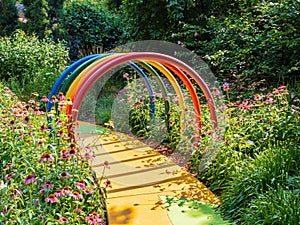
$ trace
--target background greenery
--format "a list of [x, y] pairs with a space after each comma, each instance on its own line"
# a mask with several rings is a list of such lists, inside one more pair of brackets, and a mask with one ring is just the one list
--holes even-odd
[[[299, 117], [299, 101], [300, 89], [299, 80], [300, 30], [300, 0], [276, 0], [272, 1], [252, 0], [248, 1], [240, 0], [157, 0], [153, 1], [137, 0], [106, 0], [98, 1], [76, 0], [1, 0], [0, 5], [0, 79], [7, 85], [22, 99], [28, 99], [33, 91], [48, 95], [54, 81], [70, 62], [88, 54], [107, 51], [120, 44], [132, 41], [152, 39], [171, 41], [192, 50], [205, 60], [220, 82], [221, 87], [228, 86], [230, 90], [224, 91], [226, 97], [226, 111], [228, 124], [224, 138], [225, 143], [212, 164], [204, 170], [199, 169], [203, 150], [201, 145], [189, 163], [190, 169], [214, 191], [221, 196], [222, 203], [220, 209], [224, 217], [238, 224], [299, 224], [300, 213], [299, 200], [299, 136], [300, 132]], [[96, 111], [98, 123], [106, 123], [110, 118], [110, 108], [116, 87], [123, 87], [123, 79], [114, 79], [106, 85], [96, 104], [100, 110]], [[20, 22], [15, 4], [24, 4], [24, 12], [27, 22]], [[209, 132], [202, 135], [204, 144], [209, 137]], [[283, 88], [278, 88], [282, 85], [288, 86]], [[137, 123], [135, 127], [143, 127]], [[276, 89], [279, 93], [273, 93]]]

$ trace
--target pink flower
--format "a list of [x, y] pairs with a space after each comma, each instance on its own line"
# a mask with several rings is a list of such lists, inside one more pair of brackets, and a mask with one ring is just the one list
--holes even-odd
[[99, 164], [99, 166], [102, 166], [108, 169], [110, 169], [109, 162], [107, 161], [102, 162], [104, 163]]
[[12, 179], [11, 178], [15, 175], [13, 174], [9, 174], [7, 175], [6, 176], [6, 180]]
[[86, 189], [85, 188], [84, 192], [86, 195], [90, 195], [94, 192], [93, 191]]
[[45, 200], [47, 202], [54, 203], [58, 203], [59, 201], [54, 194], [50, 194]]
[[287, 104], [287, 101], [283, 100], [281, 102], [282, 105]]
[[34, 92], [31, 94], [37, 97], [39, 96], [38, 92]]
[[261, 90], [259, 91], [264, 91], [268, 88], [263, 87], [259, 89]]
[[82, 180], [81, 180], [76, 183], [76, 187], [78, 187], [80, 189], [86, 189], [86, 186], [84, 181]]
[[46, 161], [53, 162], [54, 161], [53, 157], [49, 154], [48, 153], [44, 153], [41, 157], [39, 161], [38, 160], [39, 163], [44, 162], [48, 162]]
[[74, 156], [78, 154], [77, 153], [76, 148], [72, 148], [69, 152], [70, 156]]
[[76, 208], [76, 210], [78, 213], [82, 213], [83, 212], [80, 208]]
[[28, 103], [35, 104], [35, 100], [34, 99], [30, 99], [29, 101], [28, 99]]
[[14, 166], [14, 164], [12, 163], [7, 163], [6, 168], [7, 169], [8, 169]]
[[106, 187], [108, 187], [112, 188], [111, 182], [112, 181], [108, 180], [104, 183]]
[[66, 149], [64, 147], [61, 151], [62, 156], [63, 155], [66, 155], [66, 157], [69, 153], [70, 152]]
[[57, 99], [56, 96], [52, 96], [50, 102], [51, 103], [55, 103], [59, 101]]
[[58, 95], [58, 99], [60, 100], [64, 100], [65, 98], [64, 94], [62, 93], [64, 92], [59, 92]]
[[63, 172], [58, 176], [63, 179], [67, 179], [69, 176], [70, 175], [66, 172]]
[[58, 197], [64, 196], [64, 194], [62, 190], [59, 190], [55, 192], [54, 195]]
[[44, 113], [41, 111], [40, 110], [37, 106], [35, 109], [34, 107], [33, 114], [37, 115], [41, 115]]
[[35, 175], [27, 175], [24, 179], [24, 183], [27, 184], [28, 184], [32, 183], [36, 181]]
[[88, 224], [99, 224], [101, 220], [100, 219], [99, 214], [96, 212], [92, 212], [94, 213], [88, 214], [90, 215], [86, 217], [86, 221], [87, 219]]
[[67, 155], [63, 155], [59, 158], [62, 160], [68, 160], [68, 156]]
[[43, 187], [46, 188], [50, 188], [54, 187], [54, 183], [53, 185], [49, 180], [47, 181], [45, 181], [47, 182], [43, 184]]
[[40, 129], [40, 132], [44, 132], [49, 130], [48, 127], [44, 124], [43, 124]]
[[45, 96], [44, 95], [41, 99], [41, 102], [48, 102], [50, 100]]
[[64, 195], [67, 194], [67, 195], [71, 195], [72, 193], [70, 189], [69, 190], [69, 186], [68, 188], [67, 186], [63, 188], [62, 191]]
[[17, 188], [18, 189], [11, 190], [12, 194], [13, 193], [10, 197], [10, 200], [14, 200], [15, 196], [20, 196], [22, 192], [21, 191], [21, 190]]
[[74, 191], [71, 195], [70, 193], [70, 196], [77, 200], [84, 198], [83, 197], [78, 191]]
[[255, 101], [259, 101], [263, 99], [264, 96], [259, 94], [255, 94], [254, 99]]
[[129, 74], [128, 73], [124, 73], [123, 76], [123, 78], [127, 79], [128, 81], [129, 79]]
[[137, 102], [139, 103], [135, 103], [133, 106], [133, 108], [138, 108], [144, 105], [144, 103], [142, 102]]
[[60, 137], [64, 137], [64, 133], [63, 130], [59, 130], [61, 131], [58, 131], [57, 136]]
[[68, 223], [69, 222], [67, 218], [65, 217], [60, 217], [59, 222], [62, 223]]

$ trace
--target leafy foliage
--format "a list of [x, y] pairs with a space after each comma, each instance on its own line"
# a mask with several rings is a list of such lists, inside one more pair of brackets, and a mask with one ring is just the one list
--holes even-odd
[[250, 77], [260, 79], [264, 78], [273, 79], [273, 81], [285, 80], [291, 82], [298, 78], [299, 80], [299, 37], [300, 39], [299, 26], [300, 22], [299, 18], [300, 9], [298, 1], [288, 0], [270, 3], [264, 2], [254, 4], [247, 8], [238, 12], [230, 13], [225, 18], [215, 17], [209, 17], [205, 26], [197, 25], [188, 23], [183, 26], [183, 30], [174, 35], [170, 40], [179, 41], [187, 47], [204, 57], [218, 77], [230, 77], [234, 79]]
[[12, 36], [0, 38], [0, 79], [6, 82], [19, 97], [24, 100], [29, 99], [32, 92], [36, 91], [43, 95], [48, 95], [52, 86], [59, 75], [66, 67], [68, 64], [68, 50], [61, 44], [55, 44], [52, 40], [48, 39], [39, 40], [36, 36], [27, 36], [23, 31], [16, 31]]
[[50, 23], [48, 16], [49, 6], [47, 1], [45, 0], [24, 0], [25, 12], [25, 16], [28, 20], [28, 22], [24, 25], [24, 29], [27, 33], [28, 34], [35, 34], [39, 37], [42, 38], [51, 34]]
[[95, 46], [96, 47], [100, 47], [104, 50], [108, 50], [114, 47], [118, 44], [123, 34], [122, 25], [120, 18], [101, 9], [94, 5], [86, 3], [82, 3], [74, 3], [67, 6], [64, 13], [64, 17], [63, 21], [66, 32], [65, 40], [67, 41], [71, 51], [69, 56], [73, 59], [78, 57], [78, 51], [81, 49], [90, 49]]
[[17, 26], [17, 21], [18, 15], [17, 10], [15, 6], [16, 2], [15, 0], [1, 0], [0, 3], [0, 36], [10, 35], [16, 28]]

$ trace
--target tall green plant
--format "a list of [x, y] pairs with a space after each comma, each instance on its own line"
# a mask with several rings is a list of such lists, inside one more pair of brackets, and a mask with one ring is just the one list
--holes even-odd
[[25, 100], [28, 99], [33, 91], [37, 91], [42, 95], [48, 95], [52, 86], [59, 75], [66, 67], [68, 64], [68, 49], [61, 44], [56, 44], [53, 40], [47, 39], [39, 40], [37, 36], [27, 36], [23, 31], [17, 30], [12, 36], [0, 38], [0, 79], [8, 84], [11, 88], [20, 98]]

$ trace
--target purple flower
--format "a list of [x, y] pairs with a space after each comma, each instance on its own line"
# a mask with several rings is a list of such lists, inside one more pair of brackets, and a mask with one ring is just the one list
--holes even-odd
[[86, 186], [84, 181], [82, 180], [81, 180], [76, 183], [76, 187], [78, 187], [80, 189], [86, 189]]
[[69, 222], [67, 218], [65, 217], [60, 217], [59, 222], [62, 223], [68, 223]]
[[54, 194], [50, 194], [45, 200], [46, 202], [55, 203], [59, 202], [59, 201]]
[[110, 169], [109, 162], [108, 161], [105, 161], [99, 165], [102, 166], [108, 169]]
[[62, 172], [59, 176], [60, 178], [65, 179], [69, 177], [69, 174], [66, 172]]
[[39, 163], [44, 162], [48, 162], [46, 161], [53, 162], [54, 161], [53, 157], [49, 154], [48, 153], [44, 153], [41, 157], [39, 161], [38, 160]]
[[54, 183], [53, 185], [49, 180], [47, 181], [45, 181], [47, 182], [43, 184], [43, 187], [46, 188], [50, 188], [54, 187]]
[[294, 99], [295, 95], [295, 93], [293, 91], [291, 94], [291, 99]]
[[71, 195], [70, 193], [70, 196], [77, 200], [84, 198], [83, 197], [78, 191], [74, 191]]
[[27, 184], [28, 184], [32, 183], [36, 181], [35, 175], [27, 175], [24, 179], [24, 183]]
[[94, 213], [88, 214], [90, 215], [86, 217], [86, 219], [89, 225], [90, 224], [99, 224], [100, 222], [100, 218], [98, 213], [96, 212], [92, 212]]
[[9, 174], [7, 175], [6, 176], [6, 180], [12, 179], [11, 178], [15, 175], [13, 174]]

